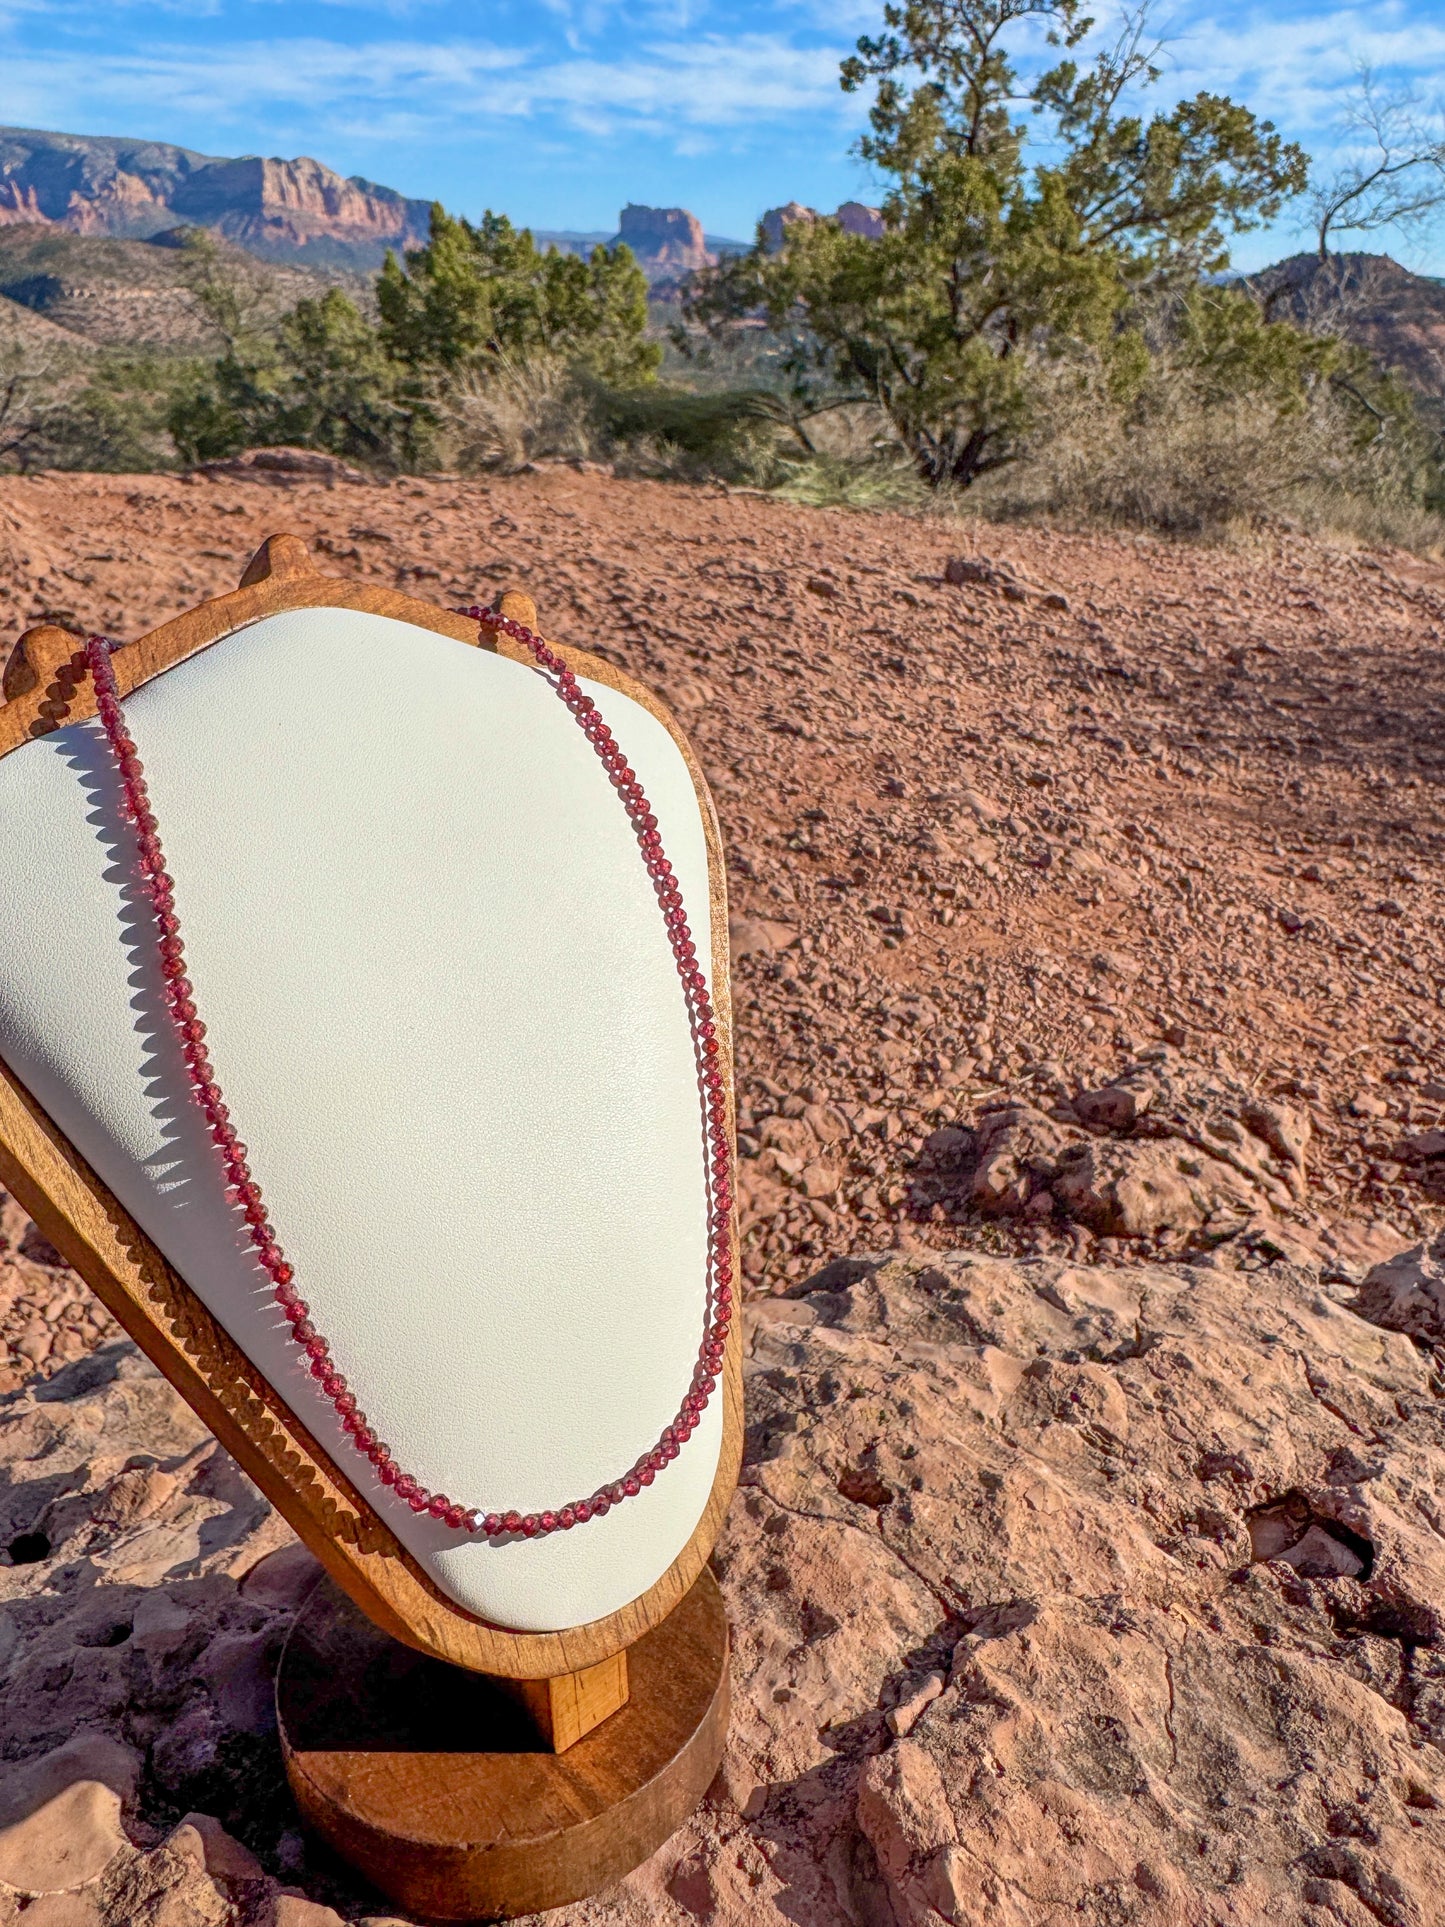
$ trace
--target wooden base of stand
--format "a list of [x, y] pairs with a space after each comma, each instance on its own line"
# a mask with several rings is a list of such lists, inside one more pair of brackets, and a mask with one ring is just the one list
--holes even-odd
[[318, 1585], [292, 1628], [277, 1673], [277, 1707], [287, 1775], [306, 1822], [392, 1901], [421, 1916], [452, 1921], [518, 1917], [587, 1897], [616, 1881], [656, 1850], [693, 1810], [720, 1765], [728, 1714], [728, 1626], [717, 1584], [707, 1569], [669, 1618], [627, 1650], [627, 1702], [560, 1754], [550, 1751], [523, 1705], [493, 1681], [425, 1657], [377, 1630], [329, 1580]]

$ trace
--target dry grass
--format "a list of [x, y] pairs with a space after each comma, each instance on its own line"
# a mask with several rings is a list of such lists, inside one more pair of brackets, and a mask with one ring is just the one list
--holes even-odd
[[810, 452], [778, 421], [726, 415], [726, 397], [688, 397], [670, 389], [629, 399], [630, 422], [611, 419], [597, 389], [559, 359], [505, 360], [489, 378], [463, 383], [445, 402], [442, 437], [445, 465], [461, 472], [516, 472], [537, 460], [601, 462], [630, 477], [693, 482], [714, 478], [752, 485], [803, 504], [1142, 529], [1201, 539], [1236, 539], [1255, 530], [1284, 527], [1348, 542], [1397, 545], [1430, 555], [1445, 551], [1445, 520], [1420, 502], [1418, 449], [1390, 433], [1362, 448], [1346, 404], [1323, 384], [1292, 414], [1263, 392], [1205, 399], [1188, 369], [1161, 356], [1144, 390], [1125, 407], [1114, 402], [1091, 369], [1042, 360], [1036, 370], [1036, 416], [1017, 460], [962, 493], [933, 493], [919, 480], [881, 410], [864, 404], [830, 410], [805, 422]]
[[557, 459], [600, 460], [598, 434], [587, 397], [569, 364], [553, 356], [520, 360], [504, 357], [486, 379], [468, 376], [450, 390], [442, 405], [441, 449], [445, 466], [466, 474], [486, 470], [514, 473], [536, 460]]
[[1097, 385], [1065, 366], [1039, 371], [1040, 403], [1021, 460], [985, 479], [957, 503], [968, 512], [1003, 519], [1045, 519], [1218, 539], [1254, 529], [1280, 527], [1371, 544], [1385, 542], [1435, 554], [1445, 542], [1445, 520], [1421, 501], [1422, 449], [1391, 432], [1361, 446], [1357, 418], [1328, 386], [1321, 383], [1298, 411], [1285, 412], [1264, 392], [1204, 399], [1188, 373], [1165, 360], [1127, 409], [1113, 404]]

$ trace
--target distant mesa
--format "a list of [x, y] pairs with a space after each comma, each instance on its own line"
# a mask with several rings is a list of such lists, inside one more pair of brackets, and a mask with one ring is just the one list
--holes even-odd
[[798, 225], [810, 225], [824, 218], [833, 218], [845, 232], [871, 239], [878, 238], [885, 232], [881, 210], [856, 201], [842, 203], [832, 217], [825, 217], [816, 210], [793, 200], [782, 206], [769, 210], [763, 215], [761, 224], [765, 243], [773, 252], [782, 247], [787, 227]]
[[635, 256], [653, 288], [665, 294], [698, 268], [710, 266], [725, 256], [746, 253], [750, 243], [728, 237], [704, 233], [699, 220], [685, 207], [662, 208], [630, 203], [620, 213], [618, 230], [612, 233], [571, 230], [534, 230], [534, 238], [540, 247], [556, 246], [562, 252], [589, 256], [596, 247], [626, 244]]
[[617, 240], [627, 245], [650, 275], [681, 276], [714, 263], [716, 256], [708, 249], [701, 224], [692, 213], [681, 207], [659, 208], [629, 203], [621, 212]]
[[[272, 262], [327, 271], [375, 272], [389, 248], [399, 252], [426, 242], [431, 204], [357, 176], [344, 177], [312, 158], [215, 157], [165, 143], [0, 126], [0, 226], [50, 227], [70, 234], [150, 241], [199, 225], [218, 233], [253, 254]], [[584, 255], [617, 239], [629, 244], [653, 284], [673, 282], [729, 253], [744, 251], [746, 243], [705, 235], [696, 217], [683, 208], [656, 208], [633, 204], [623, 208], [618, 233], [569, 230], [536, 232], [538, 244]]]
[[0, 127], [0, 225], [42, 225], [77, 234], [144, 240], [188, 224], [210, 227], [254, 254], [274, 261], [364, 271], [379, 267], [387, 249], [416, 246], [426, 239], [431, 205], [358, 177], [344, 178], [314, 159], [217, 158], [163, 143]]

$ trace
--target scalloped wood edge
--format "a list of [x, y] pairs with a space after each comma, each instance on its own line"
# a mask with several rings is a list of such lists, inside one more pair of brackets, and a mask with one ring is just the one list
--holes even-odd
[[[0, 1180], [364, 1612], [389, 1634], [444, 1661], [505, 1678], [542, 1680], [598, 1666], [657, 1626], [689, 1592], [715, 1545], [740, 1468], [743, 1428], [740, 1322], [733, 1325], [722, 1377], [723, 1442], [710, 1499], [691, 1539], [665, 1574], [639, 1599], [607, 1617], [565, 1632], [517, 1633], [468, 1615], [440, 1591], [7, 1068], [0, 1063]], [[232, 632], [271, 614], [303, 607], [354, 607], [479, 645], [474, 622], [387, 588], [319, 574], [296, 537], [276, 534], [265, 541], [234, 591], [205, 602], [116, 652], [113, 663], [122, 696]], [[0, 757], [61, 726], [96, 714], [81, 638], [48, 624], [22, 635], [3, 672], [7, 701], [0, 709]], [[709, 861], [713, 996], [721, 1037], [731, 1134], [735, 1137], [727, 903], [722, 843], [715, 807], [695, 753], [674, 718], [650, 691], [598, 656], [551, 641], [575, 672], [623, 692], [663, 722], [687, 761], [702, 812]], [[513, 592], [503, 611], [533, 626], [531, 600]], [[531, 657], [503, 637], [500, 652], [520, 661]]]

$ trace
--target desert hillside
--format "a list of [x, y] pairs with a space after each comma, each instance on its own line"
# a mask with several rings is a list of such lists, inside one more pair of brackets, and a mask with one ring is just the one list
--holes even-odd
[[[715, 791], [730, 858], [750, 1360], [749, 1464], [719, 1556], [736, 1632], [734, 1735], [726, 1769], [691, 1825], [616, 1894], [552, 1917], [572, 1924], [961, 1923], [1431, 1927], [1445, 1830], [1445, 1244], [1445, 1192], [1445, 570], [1396, 553], [1346, 553], [1285, 535], [1238, 550], [827, 510], [547, 466], [510, 479], [366, 481], [313, 456], [287, 472], [0, 478], [0, 635], [45, 618], [127, 639], [235, 580], [263, 535], [290, 530], [328, 567], [452, 605], [525, 586], [552, 636], [602, 652], [659, 689], [689, 728]], [[98, 1784], [82, 1815], [1, 1786], [0, 1927], [21, 1919], [24, 1896], [72, 1888], [77, 1921], [191, 1920], [299, 1927], [391, 1918], [296, 1831], [269, 1723], [268, 1668], [310, 1567], [289, 1534], [10, 1205], [0, 1257], [0, 1749], [41, 1787]]]
[[76, 234], [144, 238], [189, 223], [203, 224], [265, 258], [358, 270], [378, 268], [387, 247], [403, 248], [425, 237], [430, 205], [359, 177], [344, 178], [312, 158], [214, 157], [166, 143], [0, 126], [0, 225], [41, 225]]
[[[0, 226], [0, 328], [20, 331], [38, 347], [44, 339], [84, 351], [100, 348], [130, 352], [215, 353], [224, 345], [214, 322], [197, 296], [198, 264], [171, 236], [157, 242], [70, 233], [38, 225]], [[324, 294], [332, 282], [298, 268], [266, 264], [240, 248], [217, 243], [216, 262], [252, 326], [271, 326], [300, 300]], [[366, 284], [353, 277], [351, 285], [360, 289]]]

